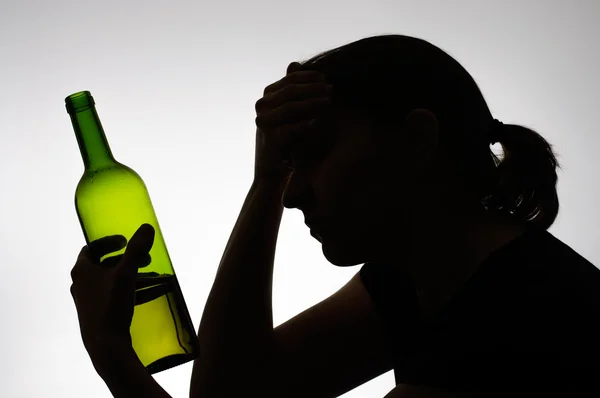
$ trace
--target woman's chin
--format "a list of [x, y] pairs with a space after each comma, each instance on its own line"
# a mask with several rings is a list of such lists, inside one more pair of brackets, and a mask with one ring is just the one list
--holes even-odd
[[332, 264], [339, 267], [347, 267], [362, 264], [365, 262], [360, 255], [354, 251], [349, 249], [350, 247], [343, 245], [337, 245], [333, 244], [330, 240], [321, 238], [322, 251], [326, 259]]

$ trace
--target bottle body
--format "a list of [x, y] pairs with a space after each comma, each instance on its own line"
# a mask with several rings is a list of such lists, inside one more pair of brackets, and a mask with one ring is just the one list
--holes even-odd
[[[97, 131], [82, 129], [72, 113], [71, 115], [86, 167], [75, 191], [75, 205], [80, 224], [87, 244], [108, 235], [122, 235], [129, 240], [140, 226], [146, 222], [155, 228], [154, 242], [149, 254], [151, 259], [150, 265], [138, 269], [136, 280], [135, 307], [130, 330], [133, 347], [140, 360], [151, 374], [188, 362], [199, 355], [199, 345], [196, 333], [187, 308], [147, 189], [142, 179], [135, 171], [113, 159], [99, 122]], [[107, 149], [102, 152], [96, 149], [96, 153], [108, 153], [110, 160], [95, 161], [88, 155], [94, 151], [85, 146], [90, 142], [96, 143], [104, 141]], [[124, 253], [125, 249], [104, 256], [110, 257]], [[104, 140], [94, 139], [93, 134], [98, 134], [99, 130]], [[79, 115], [85, 122], [85, 115]], [[86, 163], [86, 157], [91, 160]], [[95, 109], [91, 107], [95, 116]]]

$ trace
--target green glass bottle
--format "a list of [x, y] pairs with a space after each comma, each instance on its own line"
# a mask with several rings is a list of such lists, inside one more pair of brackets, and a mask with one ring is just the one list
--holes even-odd
[[[70, 116], [85, 167], [84, 173], [77, 186], [75, 196], [75, 207], [87, 244], [100, 238], [111, 235], [123, 235], [129, 240], [137, 229], [144, 223], [151, 224], [155, 230], [155, 238], [150, 253], [151, 261], [149, 265], [139, 269], [137, 277], [134, 314], [130, 329], [133, 347], [139, 358], [150, 373], [155, 373], [187, 362], [197, 357], [199, 353], [198, 339], [173, 268], [146, 186], [140, 176], [133, 170], [115, 160], [112, 154], [95, 108], [95, 104], [90, 92], [84, 91], [70, 95], [65, 99], [67, 111]], [[114, 256], [124, 253], [123, 249], [104, 257]]]

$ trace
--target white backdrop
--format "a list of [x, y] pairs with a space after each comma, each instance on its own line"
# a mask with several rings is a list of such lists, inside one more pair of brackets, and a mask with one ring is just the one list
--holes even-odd
[[[494, 115], [507, 123], [520, 123], [534, 128], [554, 144], [564, 166], [559, 183], [561, 213], [550, 231], [595, 264], [600, 265], [598, 192], [599, 150], [600, 68], [600, 3], [596, 0], [498, 1], [319, 0], [120, 1], [4, 0], [0, 3], [0, 188], [0, 267], [4, 277], [0, 291], [0, 380], [2, 397], [110, 397], [109, 391], [94, 370], [81, 343], [75, 310], [69, 292], [70, 270], [84, 241], [73, 206], [74, 189], [84, 169], [64, 103], [64, 97], [79, 90], [91, 90], [115, 157], [140, 173], [149, 190], [194, 323], [198, 325], [219, 261], [252, 178], [254, 149], [254, 106], [264, 87], [284, 75], [288, 63], [366, 36], [385, 33], [407, 34], [427, 39], [451, 53], [472, 73], [487, 99]], [[274, 318], [277, 325], [330, 295], [346, 282], [359, 268], [335, 268], [324, 259], [318, 242], [311, 238], [299, 211], [286, 211], [281, 229], [274, 280]], [[175, 397], [187, 397], [191, 363], [159, 374], [155, 378]], [[393, 373], [388, 373], [346, 394], [345, 398], [381, 397], [394, 387]]]

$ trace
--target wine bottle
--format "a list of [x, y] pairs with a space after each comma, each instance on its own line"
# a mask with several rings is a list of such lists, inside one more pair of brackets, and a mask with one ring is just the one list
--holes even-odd
[[[114, 159], [96, 110], [94, 100], [88, 90], [69, 95], [65, 100], [83, 160], [85, 169], [75, 191], [75, 208], [87, 244], [103, 237], [111, 235], [122, 235], [129, 240], [137, 229], [144, 223], [152, 225], [155, 230], [154, 242], [150, 252], [150, 264], [138, 270], [136, 278], [135, 305], [130, 331], [134, 350], [146, 369], [153, 374], [183, 364], [196, 358], [199, 353], [198, 339], [172, 265], [146, 186], [142, 179], [134, 170]], [[102, 258], [124, 254], [125, 248]]]

